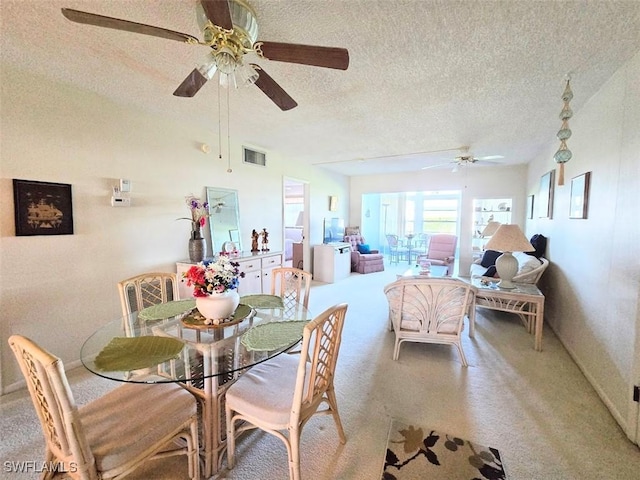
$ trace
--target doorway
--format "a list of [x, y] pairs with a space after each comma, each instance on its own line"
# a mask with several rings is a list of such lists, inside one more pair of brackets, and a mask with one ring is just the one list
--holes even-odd
[[308, 215], [309, 207], [309, 183], [304, 181], [285, 177], [283, 183], [283, 205], [284, 245], [284, 265], [296, 268], [303, 269], [310, 263], [309, 254], [309, 241], [308, 237], [309, 221]]

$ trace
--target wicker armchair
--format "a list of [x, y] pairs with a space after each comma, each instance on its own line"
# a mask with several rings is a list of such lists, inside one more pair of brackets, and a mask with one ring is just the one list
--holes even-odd
[[[442, 278], [413, 278], [399, 279], [386, 286], [384, 291], [389, 303], [390, 320], [392, 328], [395, 332], [395, 344], [393, 359], [398, 360], [400, 346], [404, 341], [455, 345], [459, 353], [463, 366], [468, 366], [461, 343], [461, 335], [464, 319], [474, 306], [473, 286], [458, 279]], [[469, 336], [473, 335], [473, 329], [470, 325]]]

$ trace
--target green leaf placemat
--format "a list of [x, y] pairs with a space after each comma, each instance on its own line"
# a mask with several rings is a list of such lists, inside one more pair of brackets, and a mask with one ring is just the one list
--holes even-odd
[[149, 336], [141, 337], [114, 337], [101, 351], [94, 360], [96, 368], [103, 371], [127, 371], [141, 369], [155, 366], [178, 356], [184, 345], [182, 341], [173, 338]]
[[184, 300], [172, 301], [151, 306], [141, 310], [138, 314], [138, 318], [145, 321], [152, 320], [159, 320], [169, 318], [189, 311], [195, 308], [195, 299], [186, 299]]
[[278, 296], [274, 295], [260, 294], [255, 294], [253, 295], [246, 295], [241, 297], [240, 300], [241, 303], [247, 304], [255, 308], [283, 308], [284, 304], [282, 298]]
[[305, 321], [287, 321], [283, 322], [270, 322], [257, 325], [251, 328], [242, 335], [241, 342], [248, 350], [261, 351], [270, 351], [280, 349], [289, 346], [294, 343], [302, 337], [304, 326], [309, 322]]

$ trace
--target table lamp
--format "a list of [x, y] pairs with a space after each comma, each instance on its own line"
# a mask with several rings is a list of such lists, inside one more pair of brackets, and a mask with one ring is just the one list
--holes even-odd
[[518, 225], [512, 224], [501, 224], [484, 248], [504, 252], [496, 260], [495, 266], [498, 274], [501, 280], [498, 284], [499, 287], [506, 289], [513, 289], [515, 286], [512, 281], [518, 270], [518, 260], [514, 257], [511, 252], [518, 251], [526, 252], [535, 250], [531, 244], [527, 239]]
[[496, 221], [490, 221], [485, 227], [481, 233], [481, 237], [484, 238], [493, 236], [501, 225], [501, 223]]

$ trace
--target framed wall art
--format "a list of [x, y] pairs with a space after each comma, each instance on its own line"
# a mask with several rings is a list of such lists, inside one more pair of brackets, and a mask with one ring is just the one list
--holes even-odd
[[337, 211], [338, 207], [337, 208], [338, 197], [336, 196], [330, 196], [329, 199], [329, 210], [332, 211]]
[[13, 179], [15, 223], [16, 236], [49, 235], [62, 235], [73, 234], [72, 193], [70, 184], [65, 184], [25, 180]]
[[534, 217], [534, 195], [529, 195], [527, 198], [527, 218], [529, 219], [533, 219]]
[[588, 204], [590, 181], [591, 172], [587, 172], [583, 174], [575, 177], [571, 180], [570, 209], [569, 218], [576, 219], [586, 219], [588, 212]]
[[552, 218], [553, 210], [554, 182], [555, 170], [551, 170], [542, 176], [540, 182], [540, 186], [538, 204], [538, 216], [541, 218]]

